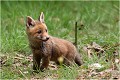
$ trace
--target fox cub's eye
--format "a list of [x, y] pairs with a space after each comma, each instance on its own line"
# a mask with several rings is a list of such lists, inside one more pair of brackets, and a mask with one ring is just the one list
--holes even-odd
[[40, 34], [42, 31], [40, 30], [36, 33]]
[[47, 33], [47, 28], [46, 31]]

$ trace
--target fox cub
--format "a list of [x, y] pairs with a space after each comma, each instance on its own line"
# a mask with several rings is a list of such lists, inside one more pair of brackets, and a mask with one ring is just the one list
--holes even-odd
[[[28, 36], [29, 42], [33, 55], [33, 70], [39, 70], [43, 71], [43, 69], [48, 67], [50, 61], [55, 61], [55, 63], [60, 64], [60, 62], [59, 58], [61, 58], [62, 63], [68, 66], [72, 64], [74, 62], [80, 66], [82, 63], [81, 57], [79, 53], [77, 51], [76, 47], [70, 42], [65, 40], [50, 36], [49, 34], [48, 36], [48, 30], [46, 25], [44, 21], [44, 15], [42, 11], [41, 14], [38, 19], [39, 20], [35, 20], [30, 17], [31, 16], [27, 16], [26, 27], [26, 32]], [[42, 64], [41, 62], [42, 59]]]

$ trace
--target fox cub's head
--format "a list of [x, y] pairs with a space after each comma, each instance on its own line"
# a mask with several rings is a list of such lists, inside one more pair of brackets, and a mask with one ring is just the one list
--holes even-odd
[[44, 15], [42, 11], [41, 14], [38, 19], [39, 20], [35, 20], [33, 19], [29, 16], [27, 16], [26, 26], [26, 30], [28, 37], [30, 40], [43, 41], [47, 41], [49, 38], [48, 31], [47, 27], [44, 22]]

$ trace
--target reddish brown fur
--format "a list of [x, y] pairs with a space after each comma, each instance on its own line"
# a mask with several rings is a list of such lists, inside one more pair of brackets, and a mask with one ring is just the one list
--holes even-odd
[[[30, 17], [28, 15], [27, 20], [27, 25], [26, 30], [30, 44], [31, 50], [32, 48], [33, 56], [33, 69], [35, 70], [40, 68], [42, 71], [43, 69], [48, 67], [50, 61], [55, 61], [58, 65], [59, 63], [58, 58], [61, 57], [64, 59], [63, 62], [65, 65], [69, 65], [73, 62], [75, 61], [79, 66], [82, 64], [82, 61], [80, 56], [76, 49], [76, 48], [71, 42], [61, 39], [53, 37], [48, 35], [47, 28], [44, 22], [43, 23], [44, 19], [44, 16], [42, 12], [41, 15], [38, 21], [35, 21]], [[42, 64], [40, 64], [40, 63], [42, 59]], [[40, 33], [37, 31], [41, 30]], [[43, 36], [42, 37], [42, 38], [39, 37]]]

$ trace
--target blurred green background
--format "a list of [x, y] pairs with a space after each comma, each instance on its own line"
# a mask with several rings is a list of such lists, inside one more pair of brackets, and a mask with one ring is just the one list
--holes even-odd
[[78, 28], [81, 28], [81, 25], [83, 25], [81, 30], [78, 31], [78, 43], [79, 49], [86, 44], [90, 43], [91, 42], [96, 42], [102, 45], [107, 44], [114, 44], [119, 41], [118, 36], [119, 38], [118, 32], [119, 34], [119, 23], [118, 25], [119, 19], [119, 2], [115, 1], [30, 1], [32, 2], [26, 1], [2, 1], [1, 4], [1, 44], [2, 42], [1, 50], [3, 53], [7, 52], [11, 52], [15, 51], [19, 52], [30, 53], [30, 51], [27, 38], [25, 31], [26, 26], [25, 25], [26, 20], [26, 16], [30, 16], [34, 18], [35, 19], [37, 19], [41, 12], [44, 12], [45, 20], [47, 27], [48, 25], [49, 33], [50, 35], [66, 39], [72, 42], [74, 42], [74, 27], [76, 20], [78, 23]]

